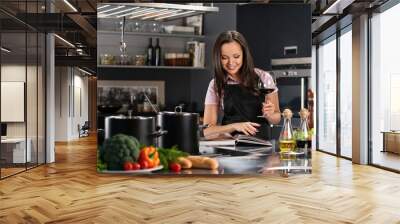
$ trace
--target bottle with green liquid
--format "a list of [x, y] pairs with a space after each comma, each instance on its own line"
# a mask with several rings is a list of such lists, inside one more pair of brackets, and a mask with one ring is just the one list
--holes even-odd
[[309, 129], [308, 122], [309, 114], [310, 114], [308, 110], [303, 108], [299, 113], [301, 120], [300, 124], [300, 128], [296, 142], [297, 148], [301, 149], [306, 148], [310, 148], [311, 146], [311, 140], [312, 136]]

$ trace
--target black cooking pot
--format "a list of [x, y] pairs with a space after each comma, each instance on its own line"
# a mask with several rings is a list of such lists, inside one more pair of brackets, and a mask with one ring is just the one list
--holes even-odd
[[176, 107], [174, 112], [162, 112], [158, 113], [157, 118], [157, 125], [161, 127], [162, 129], [168, 132], [159, 139], [159, 143], [160, 147], [169, 148], [175, 145], [177, 146], [179, 150], [186, 152], [190, 154], [199, 154], [199, 127], [198, 123], [199, 119], [199, 113], [192, 113], [182, 112], [180, 107]]
[[132, 136], [138, 139], [141, 144], [148, 145], [158, 146], [157, 142], [157, 138], [158, 138], [167, 133], [167, 132], [156, 127], [155, 117], [149, 117], [135, 116], [131, 117], [121, 116], [110, 116], [105, 118], [105, 140], [115, 135], [120, 133]]

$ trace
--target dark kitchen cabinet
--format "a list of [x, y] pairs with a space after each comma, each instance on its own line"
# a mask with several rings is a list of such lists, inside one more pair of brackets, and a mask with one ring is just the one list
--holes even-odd
[[[246, 4], [237, 6], [237, 30], [242, 33], [248, 42], [254, 59], [255, 66], [267, 70], [271, 69], [270, 62], [272, 58], [303, 57], [311, 57], [311, 6], [306, 4]], [[297, 46], [297, 54], [284, 55], [284, 46]]]

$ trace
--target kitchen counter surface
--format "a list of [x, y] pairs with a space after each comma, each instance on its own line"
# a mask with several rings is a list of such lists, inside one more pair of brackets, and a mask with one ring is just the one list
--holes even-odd
[[289, 154], [280, 154], [276, 141], [272, 141], [272, 147], [255, 147], [221, 146], [200, 146], [199, 151], [201, 155], [217, 159], [219, 163], [219, 167], [217, 170], [197, 169], [183, 169], [181, 172], [177, 173], [170, 171], [159, 171], [153, 172], [153, 174], [182, 175], [202, 175], [206, 174], [209, 175], [213, 174], [224, 175], [262, 175], [277, 174], [286, 175], [311, 173], [312, 168], [311, 159], [311, 150], [307, 153], [301, 152]]

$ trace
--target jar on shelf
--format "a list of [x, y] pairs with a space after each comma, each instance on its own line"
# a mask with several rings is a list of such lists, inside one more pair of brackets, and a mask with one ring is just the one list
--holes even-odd
[[139, 66], [144, 66], [146, 63], [146, 55], [136, 55], [134, 61], [134, 63], [132, 64]]
[[183, 56], [183, 66], [191, 66], [190, 54], [188, 53], [184, 53]]
[[134, 20], [134, 22], [133, 20], [131, 24], [130, 22], [130, 27], [132, 32], [143, 32], [143, 22], [139, 20]]
[[176, 65], [178, 66], [182, 66], [183, 64], [183, 59], [184, 61], [183, 57], [183, 53], [177, 53], [176, 56]]
[[129, 65], [131, 60], [131, 58], [128, 54], [122, 53], [119, 58], [119, 64], [122, 65]]
[[115, 64], [115, 57], [113, 55], [107, 54], [101, 54], [100, 57], [100, 64], [105, 65], [111, 65]]
[[177, 58], [177, 54], [175, 53], [167, 53], [165, 54], [165, 58], [164, 62], [166, 66], [176, 66], [177, 64], [176, 62]]
[[153, 21], [149, 23], [149, 31], [153, 33], [160, 33], [161, 31], [161, 26], [160, 22], [154, 21]]

